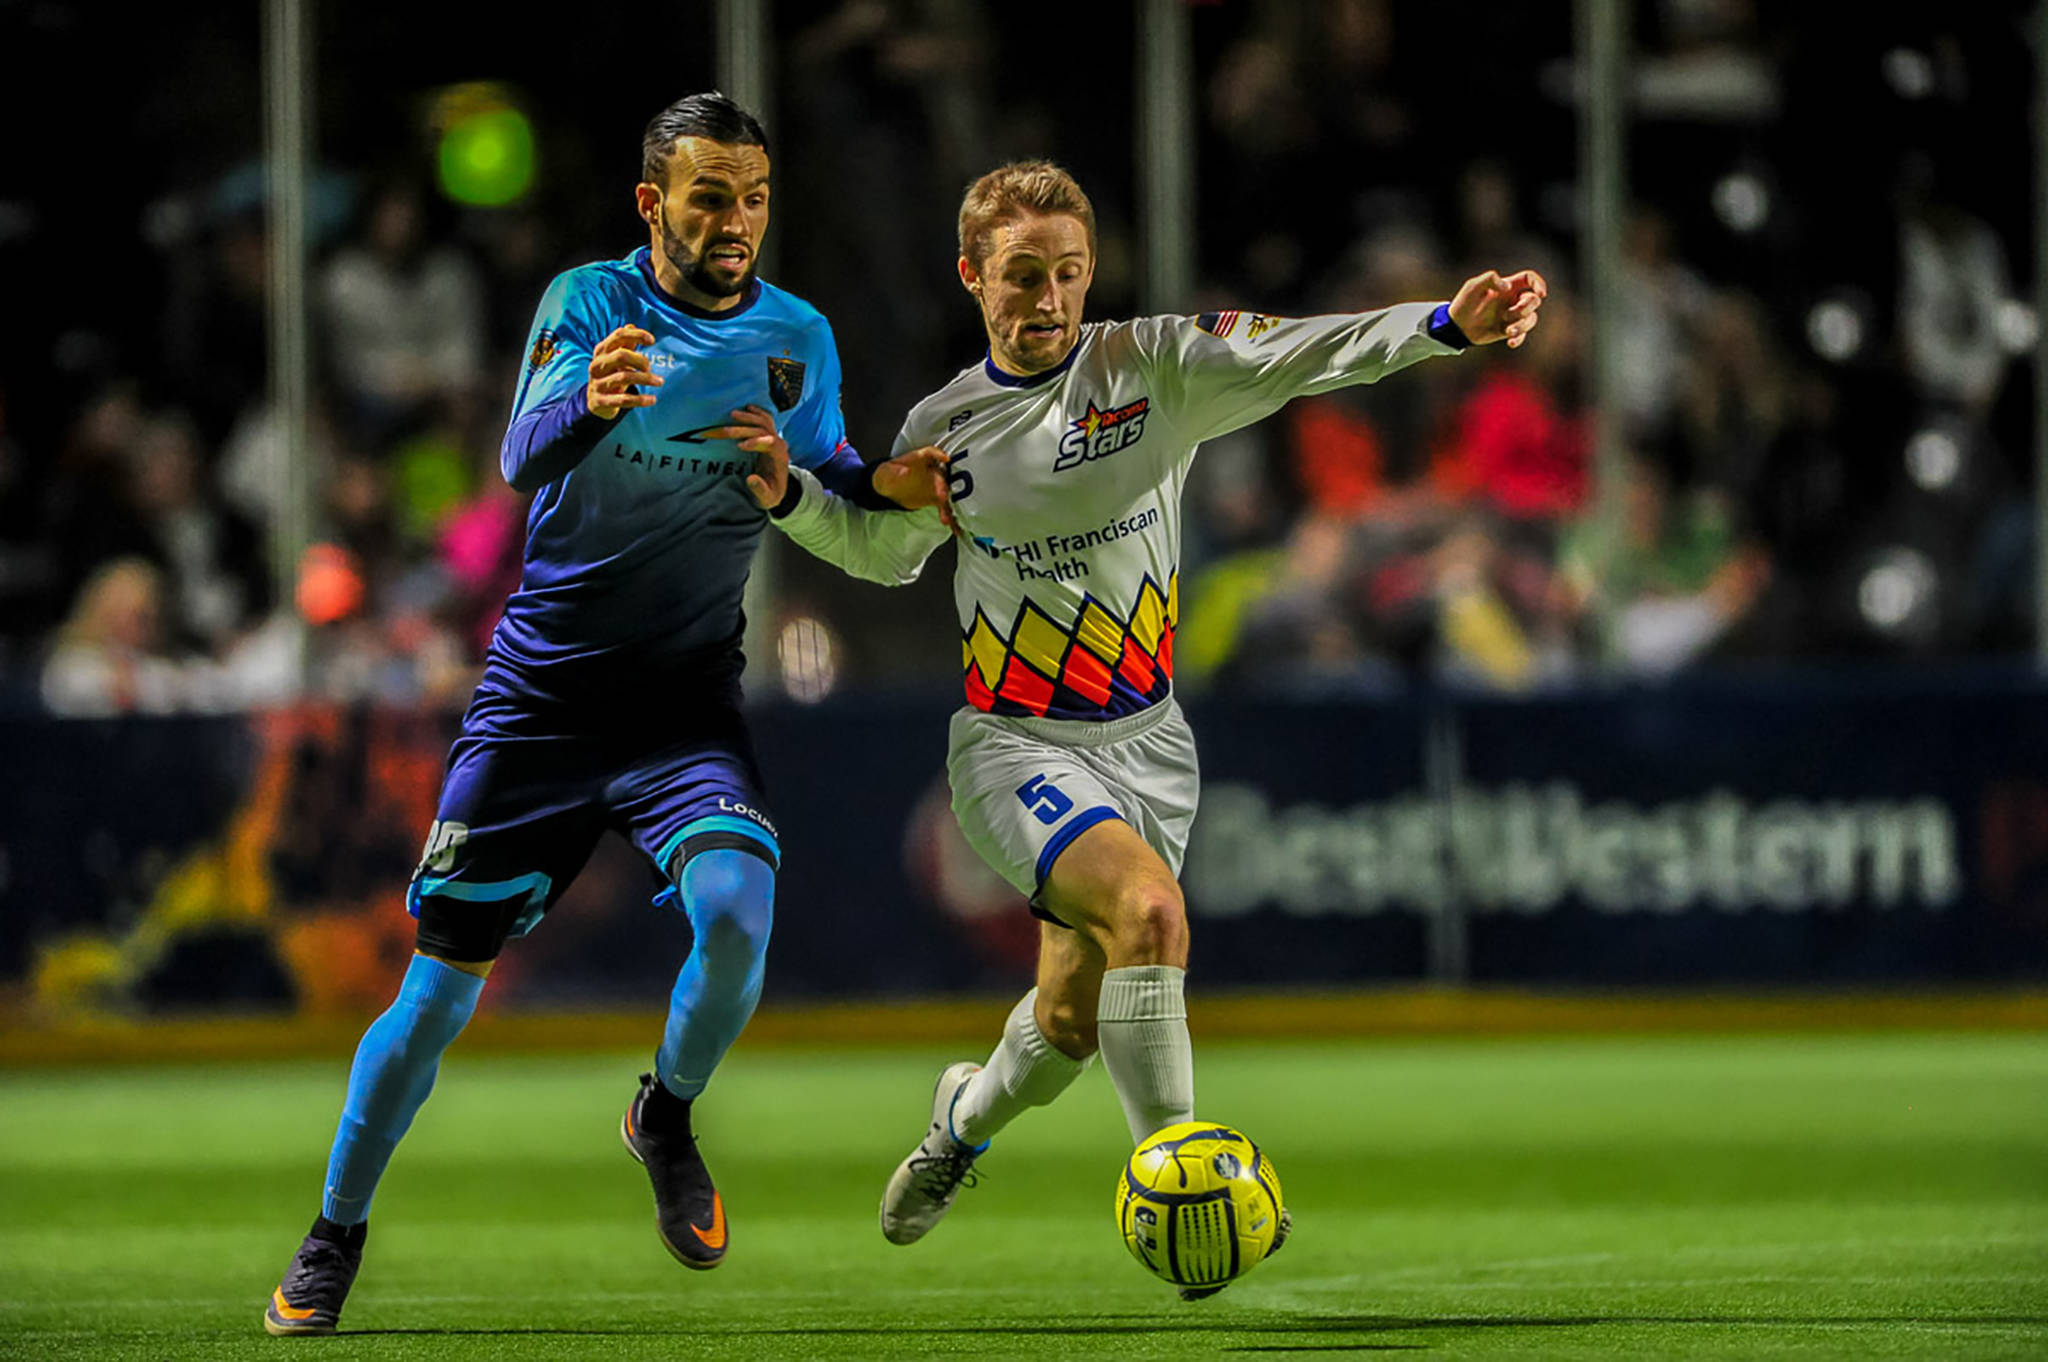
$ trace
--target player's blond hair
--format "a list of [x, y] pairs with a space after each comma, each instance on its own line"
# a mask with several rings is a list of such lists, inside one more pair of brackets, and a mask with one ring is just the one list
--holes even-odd
[[1096, 251], [1096, 222], [1091, 202], [1070, 173], [1049, 160], [1011, 162], [984, 175], [969, 186], [962, 203], [958, 223], [959, 251], [979, 271], [996, 227], [1026, 215], [1073, 215], [1085, 227], [1091, 257]]

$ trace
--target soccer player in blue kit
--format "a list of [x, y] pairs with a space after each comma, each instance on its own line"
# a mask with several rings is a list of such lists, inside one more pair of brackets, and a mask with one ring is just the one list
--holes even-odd
[[830, 326], [810, 305], [756, 277], [756, 260], [768, 219], [770, 157], [760, 124], [723, 94], [679, 99], [649, 123], [635, 200], [650, 246], [559, 275], [540, 302], [501, 455], [507, 481], [532, 493], [522, 582], [508, 602], [450, 759], [434, 825], [407, 897], [418, 922], [417, 948], [394, 1005], [369, 1027], [354, 1058], [319, 1215], [264, 1311], [270, 1334], [331, 1334], [361, 1261], [372, 1195], [388, 1160], [431, 1088], [441, 1055], [468, 1021], [503, 942], [530, 930], [577, 873], [604, 829], [619, 830], [651, 861], [694, 930], [655, 1061], [622, 1118], [622, 1139], [651, 1176], [662, 1243], [686, 1267], [715, 1268], [727, 1250], [726, 1210], [691, 1136], [691, 1105], [758, 1002], [780, 850], [739, 708], [743, 586], [766, 517], [744, 480], [772, 439], [837, 492], [876, 510], [940, 474], [916, 452], [870, 470], [846, 439], [839, 404], [840, 367]]

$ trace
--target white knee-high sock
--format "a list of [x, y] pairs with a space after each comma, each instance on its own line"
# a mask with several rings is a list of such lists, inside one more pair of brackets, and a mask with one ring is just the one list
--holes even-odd
[[1103, 975], [1098, 1012], [1099, 1050], [1123, 1106], [1135, 1144], [1164, 1127], [1193, 1119], [1193, 1062], [1184, 1001], [1185, 969], [1164, 964], [1112, 968]]
[[1003, 1036], [984, 1067], [965, 1085], [953, 1107], [954, 1136], [967, 1144], [981, 1144], [1027, 1108], [1050, 1103], [1086, 1069], [1093, 1056], [1077, 1060], [1061, 1052], [1045, 1038], [1035, 1020], [1036, 987], [1014, 1007], [1005, 1024]]

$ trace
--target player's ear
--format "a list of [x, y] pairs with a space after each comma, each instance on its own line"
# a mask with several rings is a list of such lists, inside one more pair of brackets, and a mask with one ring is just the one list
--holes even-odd
[[970, 260], [964, 255], [957, 259], [957, 271], [963, 287], [969, 292], [979, 297], [982, 291], [982, 285], [978, 271]]
[[659, 224], [659, 218], [662, 190], [650, 182], [643, 181], [638, 184], [635, 191], [636, 207], [639, 216], [651, 226]]

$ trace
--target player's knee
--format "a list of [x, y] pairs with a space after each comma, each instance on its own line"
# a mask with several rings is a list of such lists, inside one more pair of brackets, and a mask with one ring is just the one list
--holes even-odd
[[1119, 895], [1118, 909], [1111, 923], [1109, 954], [1113, 962], [1121, 964], [1185, 964], [1188, 948], [1188, 932], [1184, 900], [1178, 885], [1170, 880], [1149, 877], [1132, 885]]
[[473, 1012], [473, 1006], [445, 1003], [441, 1005], [411, 1008], [403, 1019], [399, 1049], [410, 1059], [419, 1060], [435, 1057], [450, 1047], [465, 1027]]
[[705, 950], [721, 957], [763, 957], [772, 927], [774, 872], [765, 860], [745, 851], [721, 848], [691, 857], [678, 874], [678, 889], [694, 931]]

